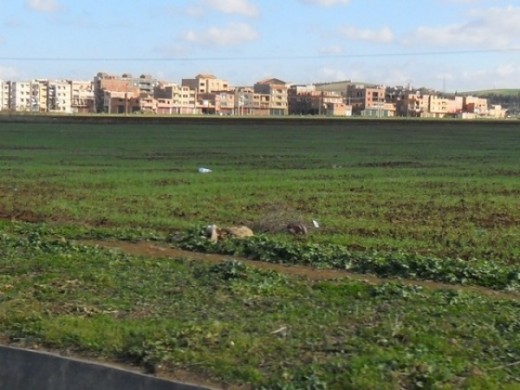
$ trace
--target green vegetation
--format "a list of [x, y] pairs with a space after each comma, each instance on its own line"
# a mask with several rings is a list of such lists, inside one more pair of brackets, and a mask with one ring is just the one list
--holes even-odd
[[[0, 335], [8, 343], [69, 351], [137, 365], [152, 372], [174, 374], [178, 370], [211, 380], [217, 385], [288, 389], [457, 388], [513, 388], [520, 380], [520, 180], [520, 124], [513, 121], [495, 122], [420, 121], [199, 119], [167, 121], [150, 118], [122, 121], [103, 118], [0, 123]], [[232, 258], [240, 256], [271, 263], [341, 269], [380, 276], [431, 280], [461, 285], [458, 289], [395, 283], [374, 284], [346, 279], [320, 281], [253, 269]], [[147, 240], [193, 250], [230, 255], [226, 263], [211, 264], [184, 259], [141, 257], [78, 243], [85, 239]], [[248, 240], [228, 240], [213, 245], [202, 237], [202, 227], [212, 222], [223, 226], [247, 223], [258, 235]], [[309, 223], [316, 218], [322, 226], [304, 237], [291, 237], [282, 230], [286, 221], [299, 220]], [[212, 174], [197, 174], [199, 166], [212, 168]], [[471, 293], [463, 285], [477, 286]]]
[[[208, 123], [184, 122], [177, 124], [143, 122], [118, 124], [0, 123], [0, 191], [0, 216], [31, 221], [54, 221], [64, 224], [150, 229], [164, 234], [208, 223], [225, 225], [246, 223], [259, 231], [275, 232], [283, 219], [319, 220], [323, 228], [310, 235], [311, 242], [339, 244], [361, 250], [396, 251], [453, 258], [490, 260], [515, 265], [520, 257], [520, 165], [520, 140], [518, 123], [460, 122], [284, 121], [240, 121], [225, 120]], [[210, 167], [214, 172], [208, 175], [197, 174], [198, 166]]]
[[152, 372], [189, 370], [200, 377], [206, 376], [221, 384], [245, 384], [272, 389], [373, 388], [496, 388], [517, 383], [520, 378], [520, 303], [516, 300], [491, 298], [448, 290], [430, 290], [396, 284], [370, 285], [362, 282], [344, 281], [311, 282], [271, 272], [254, 270], [235, 260], [213, 266], [191, 261], [134, 257], [117, 251], [109, 251], [75, 244], [35, 230], [25, 238], [15, 234], [12, 226], [0, 235], [2, 266], [0, 297], [0, 332], [12, 341], [24, 345], [63, 349], [102, 356], [111, 360], [142, 365]]

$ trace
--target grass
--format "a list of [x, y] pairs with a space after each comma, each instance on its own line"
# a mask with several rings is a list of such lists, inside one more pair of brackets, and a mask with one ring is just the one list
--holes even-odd
[[[141, 120], [120, 122], [105, 118], [91, 121], [0, 122], [0, 337], [14, 344], [64, 350], [136, 365], [152, 372], [174, 375], [181, 369], [221, 386], [285, 389], [406, 388], [513, 388], [520, 380], [520, 306], [515, 293], [489, 294], [388, 283], [377, 286], [355, 280], [313, 281], [250, 268], [230, 258], [236, 254], [267, 261], [351, 269], [386, 276], [429, 279], [509, 290], [517, 290], [520, 253], [520, 149], [519, 124], [512, 122], [301, 120]], [[173, 258], [151, 259], [74, 243], [85, 238], [159, 241], [230, 254], [229, 262], [214, 265]], [[224, 225], [247, 223], [259, 236], [245, 243], [210, 245], [200, 238], [200, 227], [212, 222]], [[302, 238], [290, 237], [279, 230], [290, 220], [320, 220], [321, 228]], [[214, 170], [205, 176], [196, 172], [201, 165]]]
[[35, 232], [26, 239], [4, 229], [1, 235], [2, 285], [0, 292], [0, 333], [19, 344], [94, 354], [111, 360], [144, 366], [151, 372], [189, 370], [201, 377], [208, 377], [220, 385], [250, 385], [256, 388], [412, 388], [433, 387], [454, 388], [467, 387], [484, 388], [514, 385], [520, 378], [520, 306], [517, 300], [497, 299], [448, 290], [430, 290], [390, 283], [377, 286], [348, 280], [313, 282], [272, 272], [255, 270], [235, 261], [214, 265], [165, 258], [153, 260], [81, 245]]
[[[218, 121], [212, 124], [183, 122], [178, 124], [140, 122], [127, 124], [0, 123], [1, 144], [0, 215], [21, 219], [102, 226], [150, 228], [163, 233], [214, 222], [223, 225], [245, 222], [262, 231], [267, 220], [285, 219], [320, 220], [323, 229], [312, 234], [312, 242], [340, 244], [370, 250], [415, 252], [443, 257], [479, 258], [512, 264], [518, 262], [520, 244], [519, 169], [520, 149], [517, 124], [478, 122], [433, 122], [310, 121], [306, 122]], [[211, 175], [196, 174], [199, 166], [213, 168]]]

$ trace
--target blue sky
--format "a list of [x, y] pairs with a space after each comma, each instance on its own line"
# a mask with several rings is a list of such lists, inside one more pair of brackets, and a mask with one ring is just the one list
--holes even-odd
[[167, 81], [177, 82], [200, 73], [210, 73], [227, 80], [233, 85], [251, 85], [264, 78], [275, 77], [291, 83], [302, 83], [350, 80], [396, 85], [424, 86], [447, 91], [464, 91], [488, 88], [520, 88], [520, 0], [513, 0], [182, 0], [0, 0], [0, 79], [19, 80], [38, 78], [61, 79], [90, 79], [99, 71], [114, 73], [150, 74]]

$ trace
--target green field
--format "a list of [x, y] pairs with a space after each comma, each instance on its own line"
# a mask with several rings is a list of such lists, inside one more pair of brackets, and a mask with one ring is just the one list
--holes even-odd
[[[520, 382], [520, 179], [520, 123], [508, 122], [324, 120], [141, 119], [120, 121], [107, 119], [46, 120], [0, 122], [0, 334], [7, 342], [70, 350], [147, 367], [173, 375], [181, 369], [218, 385], [275, 388], [495, 388]], [[352, 280], [313, 281], [273, 272], [257, 271], [236, 262], [214, 265], [164, 258], [157, 260], [96, 248], [77, 242], [90, 238], [142, 241], [279, 263], [348, 270], [359, 273], [478, 286], [483, 293], [451, 290], [440, 287], [420, 288], [393, 282], [378, 285]], [[258, 234], [251, 240], [209, 244], [199, 233], [209, 222], [225, 226], [245, 223]], [[321, 223], [305, 237], [291, 237], [282, 230], [288, 221], [311, 222], [313, 218]], [[196, 172], [199, 166], [214, 170], [209, 175]], [[506, 295], [489, 295], [487, 288]]]
[[[363, 249], [392, 250], [434, 254], [441, 257], [479, 258], [513, 264], [520, 260], [520, 163], [520, 124], [440, 122], [319, 122], [218, 122], [208, 124], [152, 124], [28, 124], [5, 123], [0, 125], [1, 192], [0, 215], [22, 220], [139, 228], [168, 232], [208, 223], [227, 225], [244, 222], [258, 229], [276, 230], [278, 219], [319, 220], [323, 228], [308, 238], [314, 242], [331, 242]], [[199, 165], [213, 169], [210, 175], [197, 174]]]

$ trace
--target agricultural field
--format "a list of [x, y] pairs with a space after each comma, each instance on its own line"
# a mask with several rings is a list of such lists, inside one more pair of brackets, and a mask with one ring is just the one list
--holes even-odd
[[[243, 120], [195, 118], [175, 121], [146, 119], [121, 121], [96, 118], [85, 120], [0, 121], [0, 336], [5, 342], [132, 364], [158, 374], [225, 388], [488, 388], [516, 386], [520, 381], [520, 124], [513, 122], [314, 120]], [[211, 243], [201, 234], [210, 222], [223, 226], [246, 224], [257, 233], [252, 239]], [[303, 237], [293, 237], [284, 232], [285, 223], [298, 220], [310, 226], [313, 219], [321, 224]], [[124, 242], [162, 247], [156, 254], [124, 250]], [[220, 256], [217, 262], [200, 261], [180, 249]], [[199, 166], [213, 170], [208, 174], [197, 173]], [[330, 269], [329, 277], [314, 277]]]

